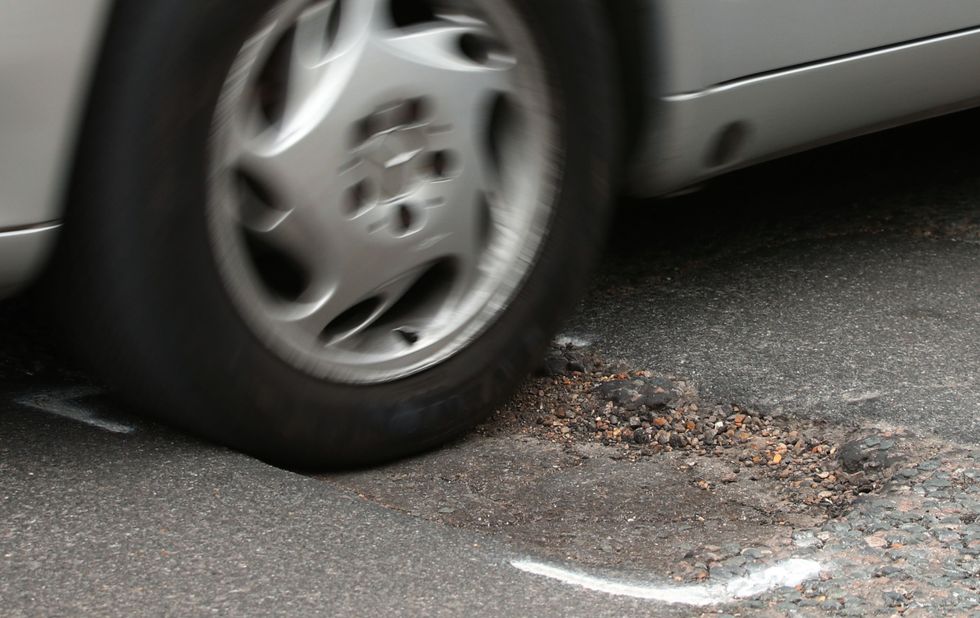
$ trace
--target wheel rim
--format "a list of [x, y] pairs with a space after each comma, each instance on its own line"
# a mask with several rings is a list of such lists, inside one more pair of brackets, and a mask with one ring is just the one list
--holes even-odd
[[534, 263], [550, 224], [559, 166], [552, 109], [541, 59], [523, 20], [500, 0], [281, 0], [241, 50], [225, 83], [212, 128], [208, 208], [209, 230], [222, 279], [241, 315], [263, 342], [284, 360], [318, 377], [353, 383], [376, 383], [404, 377], [429, 368], [463, 349], [508, 308]]

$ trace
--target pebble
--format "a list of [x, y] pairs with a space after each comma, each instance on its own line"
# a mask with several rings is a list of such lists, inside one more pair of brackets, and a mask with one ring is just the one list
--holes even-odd
[[898, 607], [904, 605], [905, 601], [904, 595], [898, 592], [892, 591], [887, 591], [882, 593], [883, 598], [888, 605], [892, 607]]
[[796, 547], [803, 548], [822, 547], [824, 543], [810, 531], [795, 531], [792, 536], [793, 543]]
[[739, 553], [746, 558], [755, 559], [759, 559], [768, 556], [772, 555], [772, 551], [767, 549], [757, 548], [746, 548]]

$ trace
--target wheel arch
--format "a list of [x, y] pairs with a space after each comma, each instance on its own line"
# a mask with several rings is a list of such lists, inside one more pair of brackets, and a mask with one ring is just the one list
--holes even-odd
[[652, 0], [617, 0], [600, 2], [614, 45], [613, 54], [616, 62], [617, 84], [619, 91], [620, 140], [622, 161], [627, 161], [641, 145], [640, 141], [653, 111], [648, 103], [656, 72], [655, 45], [650, 41], [653, 30], [651, 26], [655, 17]]

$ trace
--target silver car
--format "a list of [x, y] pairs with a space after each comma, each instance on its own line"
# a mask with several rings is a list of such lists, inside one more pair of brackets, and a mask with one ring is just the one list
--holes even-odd
[[518, 385], [538, 361], [565, 313], [577, 300], [601, 246], [612, 194], [669, 195], [726, 172], [801, 149], [976, 105], [980, 100], [980, 2], [964, 0], [208, 0], [0, 0], [0, 293], [11, 294], [43, 272], [81, 350], [129, 399], [166, 421], [273, 461], [296, 466], [353, 465], [384, 460], [434, 446], [471, 428]]

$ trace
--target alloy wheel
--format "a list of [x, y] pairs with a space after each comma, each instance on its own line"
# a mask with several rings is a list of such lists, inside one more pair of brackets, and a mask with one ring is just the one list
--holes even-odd
[[210, 235], [224, 284], [249, 327], [282, 359], [316, 376], [347, 383], [377, 383], [404, 377], [433, 366], [465, 348], [510, 305], [534, 262], [550, 225], [560, 164], [551, 98], [534, 38], [510, 4], [496, 0], [281, 0], [239, 52], [225, 85], [212, 128], [208, 214]]

